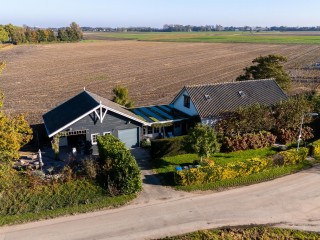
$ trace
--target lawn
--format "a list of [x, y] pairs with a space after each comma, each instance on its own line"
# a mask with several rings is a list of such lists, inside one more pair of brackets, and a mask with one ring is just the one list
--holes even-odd
[[232, 32], [162, 32], [140, 33], [136, 32], [126, 33], [86, 33], [85, 37], [89, 39], [107, 39], [128, 40], [149, 41], [172, 42], [203, 42], [226, 43], [253, 43], [276, 44], [320, 44], [320, 37], [319, 33], [313, 32], [305, 32], [301, 33], [291, 32], [236, 32]]
[[[220, 165], [222, 166], [228, 163], [234, 162], [255, 157], [263, 157], [275, 154], [277, 152], [272, 148], [265, 148], [263, 149], [250, 150], [244, 151], [240, 151], [228, 153], [215, 153], [212, 159], [216, 165]], [[155, 171], [160, 174], [172, 173], [175, 171], [175, 167], [179, 165], [181, 166], [190, 165], [194, 164], [194, 162], [199, 160], [199, 157], [195, 154], [184, 154], [176, 156], [170, 157], [165, 157], [159, 160], [153, 161]]]
[[301, 239], [320, 239], [320, 235], [319, 233], [303, 231], [287, 229], [283, 229], [263, 226], [258, 226], [254, 227], [235, 227], [219, 229], [206, 230], [198, 231], [182, 235], [171, 237], [163, 238], [169, 240], [184, 240], [207, 239], [214, 239], [218, 240], [227, 239], [233, 240], [231, 239], [284, 239], [288, 240]]
[[[232, 179], [228, 179], [196, 185], [184, 186], [177, 186], [174, 181], [174, 174], [176, 166], [183, 166], [194, 165], [200, 158], [195, 154], [183, 154], [177, 156], [169, 157], [165, 157], [161, 159], [153, 161], [153, 168], [154, 170], [162, 180], [164, 184], [175, 187], [176, 189], [185, 191], [206, 190], [224, 190], [232, 187], [249, 185], [274, 179], [283, 176], [294, 173], [312, 166], [311, 162], [305, 161], [298, 164], [278, 167], [271, 167], [261, 172], [255, 173], [248, 176], [240, 177]], [[251, 158], [261, 158], [275, 154], [276, 150], [273, 148], [265, 148], [263, 149], [240, 151], [229, 153], [218, 153], [214, 154], [213, 158], [215, 165], [223, 166], [229, 163], [234, 163], [240, 161], [244, 161]]]

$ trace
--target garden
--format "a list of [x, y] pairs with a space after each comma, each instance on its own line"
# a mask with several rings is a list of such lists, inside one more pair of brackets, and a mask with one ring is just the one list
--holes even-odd
[[134, 158], [129, 151], [121, 141], [111, 135], [108, 135], [98, 138], [98, 144], [100, 157], [97, 159], [88, 158], [79, 162], [75, 161], [71, 161], [61, 170], [53, 170], [49, 175], [39, 170], [14, 170], [12, 161], [1, 162], [0, 167], [0, 226], [10, 224], [50, 218], [63, 215], [81, 213], [101, 209], [116, 207], [123, 205], [136, 197], [136, 193], [141, 191], [142, 185], [139, 168]]
[[[153, 169], [161, 178], [164, 184], [173, 186], [177, 189], [186, 191], [201, 190], [218, 190], [265, 181], [290, 174], [310, 167], [319, 159], [320, 150], [319, 141], [314, 141], [318, 133], [312, 129], [316, 122], [306, 112], [318, 111], [317, 107], [318, 97], [300, 96], [280, 103], [272, 107], [256, 105], [240, 109], [232, 113], [226, 113], [227, 117], [218, 122], [214, 127], [199, 124], [192, 129], [187, 136], [168, 139], [153, 140], [151, 144], [151, 150], [153, 157]], [[302, 126], [301, 123], [302, 116], [306, 120]], [[307, 155], [312, 155], [312, 160], [307, 160]], [[299, 146], [297, 146], [299, 136]], [[301, 133], [299, 128], [301, 126]]]

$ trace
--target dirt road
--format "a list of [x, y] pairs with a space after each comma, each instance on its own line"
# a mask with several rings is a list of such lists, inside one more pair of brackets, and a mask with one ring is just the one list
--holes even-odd
[[316, 231], [320, 231], [320, 165], [309, 170], [285, 177], [268, 182], [217, 193], [190, 196], [188, 195], [177, 198], [165, 199], [161, 201], [151, 201], [136, 203], [117, 209], [85, 214], [14, 226], [0, 228], [0, 239], [10, 240], [15, 239], [69, 239], [148, 239], [174, 235], [201, 229], [212, 228], [231, 225], [254, 224], [274, 224], [279, 226]]

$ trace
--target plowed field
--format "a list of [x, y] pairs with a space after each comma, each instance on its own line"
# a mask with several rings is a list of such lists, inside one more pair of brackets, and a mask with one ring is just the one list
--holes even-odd
[[228, 81], [232, 81], [241, 73], [243, 68], [251, 64], [252, 59], [260, 55], [273, 54], [280, 54], [288, 57], [289, 61], [286, 65], [287, 68], [316, 61], [320, 54], [320, 45], [277, 45], [255, 44], [194, 43], [174, 43], [123, 41], [98, 41], [94, 42], [17, 46], [11, 49], [0, 51], [0, 60], [7, 60], [7, 66], [0, 78], [0, 89], [5, 95], [5, 101], [4, 108], [9, 112], [23, 112], [29, 114], [30, 123], [40, 123], [42, 114], [83, 90], [83, 86], [88, 90], [104, 97], [112, 98], [111, 91], [115, 85], [119, 84], [127, 86], [131, 95], [136, 102], [136, 106], [169, 103], [183, 86], [189, 84], [201, 84]]

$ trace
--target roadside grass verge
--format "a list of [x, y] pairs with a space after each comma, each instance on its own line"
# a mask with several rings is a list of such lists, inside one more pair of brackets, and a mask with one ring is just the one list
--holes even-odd
[[277, 228], [272, 227], [268, 226], [246, 226], [242, 227], [232, 227], [217, 229], [203, 230], [185, 234], [171, 237], [162, 238], [162, 239], [173, 240], [180, 240], [203, 239], [213, 239], [218, 240], [231, 239], [229, 240], [236, 239], [284, 239], [288, 240], [299, 239], [320, 239], [320, 233], [303, 231], [297, 230]]
[[10, 215], [0, 216], [0, 226], [14, 224], [23, 223], [40, 220], [49, 219], [61, 216], [72, 215], [83, 213], [90, 212], [98, 210], [114, 208], [124, 205], [132, 200], [136, 197], [136, 194], [132, 194], [128, 195], [124, 195], [113, 197], [103, 197], [99, 198], [97, 202], [88, 204], [83, 204], [69, 207], [53, 209], [54, 210], [45, 210], [37, 212], [31, 212], [22, 214]]

